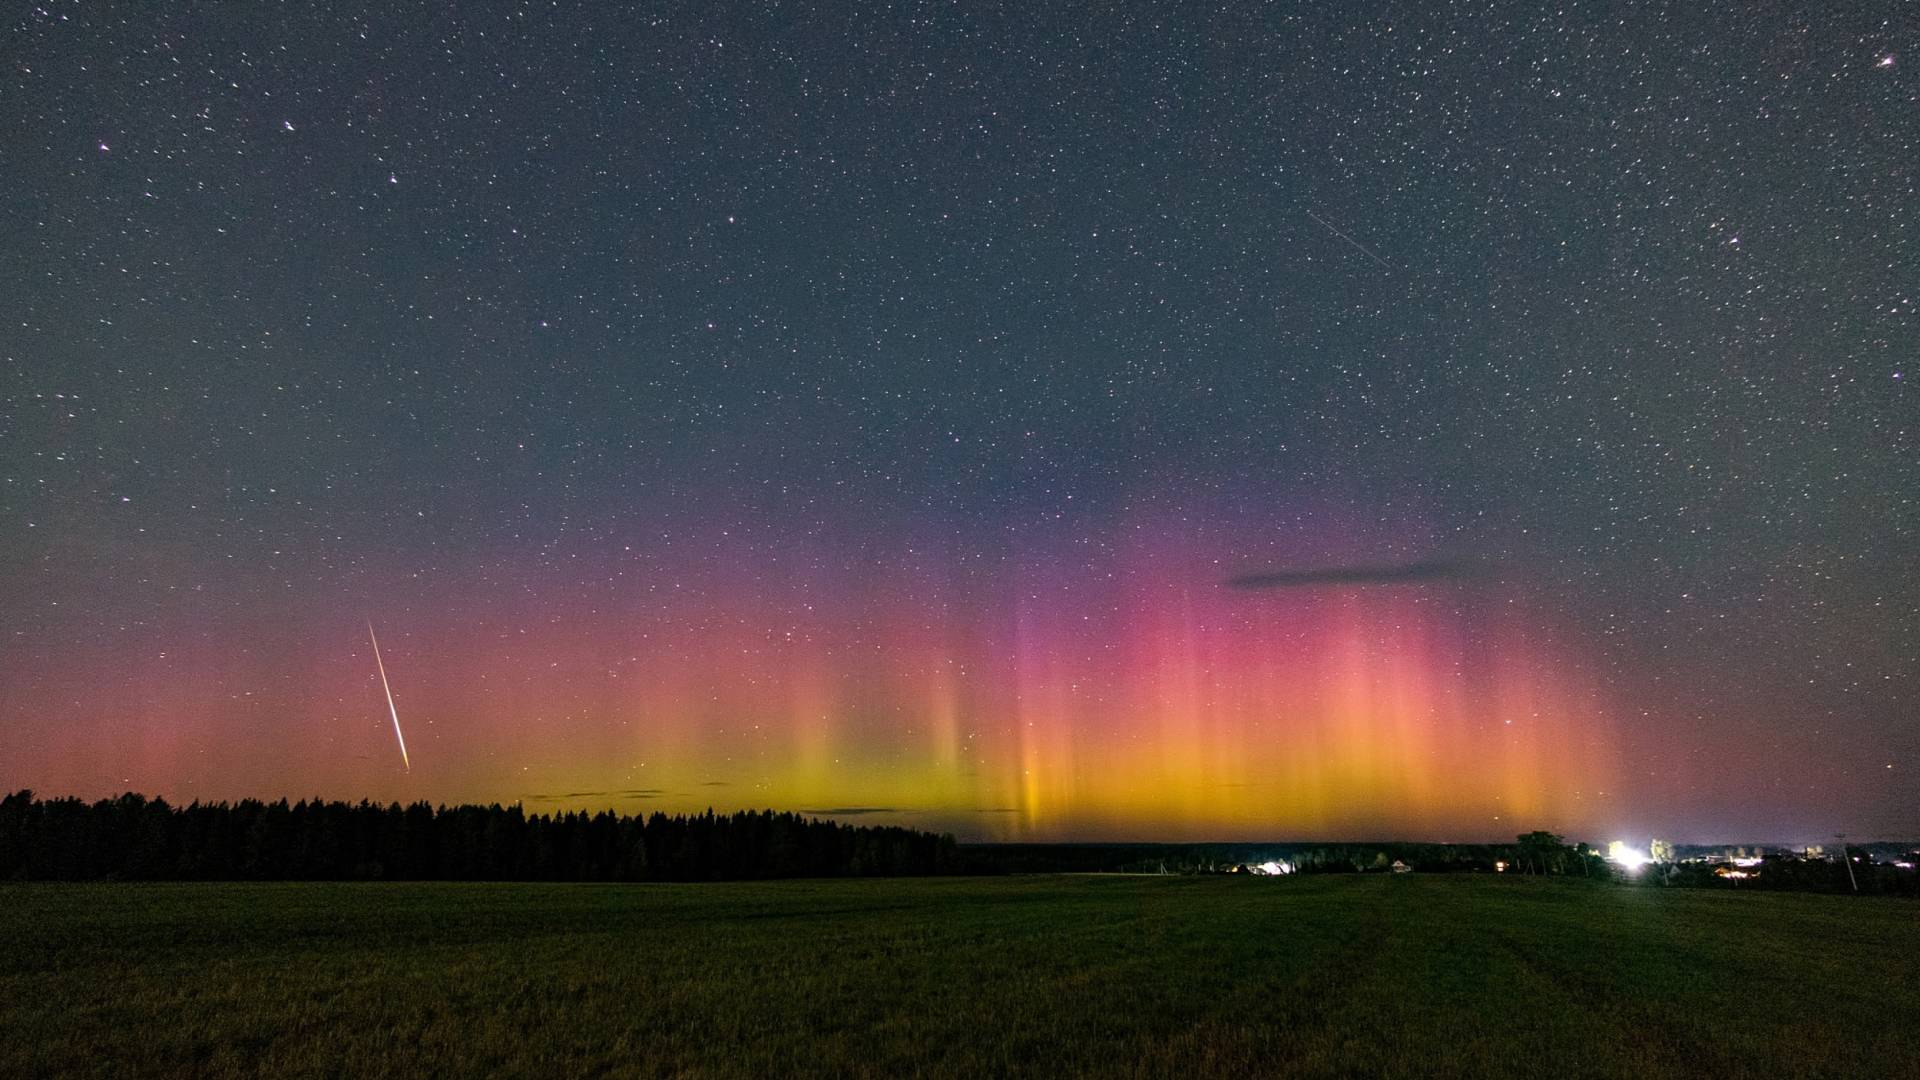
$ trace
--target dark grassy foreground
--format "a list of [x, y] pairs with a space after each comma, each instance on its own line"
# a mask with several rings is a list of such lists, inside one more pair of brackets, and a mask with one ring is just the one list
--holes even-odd
[[1920, 906], [1898, 900], [1615, 887], [1560, 880], [1414, 875], [1285, 879], [1089, 877], [832, 881], [694, 885], [279, 884], [17, 885], [0, 888], [0, 1073], [234, 1075], [929, 1074], [1092, 1073], [1202, 1076], [1290, 1071], [1352, 1075], [1913, 1075], [1920, 1066]]

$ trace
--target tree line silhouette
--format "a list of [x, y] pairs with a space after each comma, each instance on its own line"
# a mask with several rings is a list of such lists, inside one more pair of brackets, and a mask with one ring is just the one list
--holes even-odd
[[24, 790], [0, 798], [0, 880], [356, 880], [697, 881], [781, 878], [1088, 872], [1219, 874], [1282, 858], [1303, 874], [1387, 872], [1395, 861], [1419, 872], [1565, 875], [1655, 885], [1920, 895], [1920, 875], [1910, 867], [1920, 853], [1882, 844], [1892, 855], [1857, 846], [1846, 849], [1854, 864], [1773, 854], [1739, 882], [1719, 877], [1713, 864], [1663, 864], [1626, 877], [1591, 848], [1542, 831], [1521, 835], [1515, 844], [1352, 843], [1284, 844], [1102, 843], [956, 843], [953, 837], [899, 827], [856, 826], [772, 810], [718, 814], [627, 816], [610, 812], [529, 814], [519, 805], [449, 806], [300, 801], [172, 804], [132, 793], [91, 803], [75, 798], [40, 799]]
[[692, 881], [794, 877], [896, 876], [950, 873], [956, 863], [953, 837], [897, 827], [860, 827], [783, 812], [753, 811], [724, 814], [625, 816], [610, 812], [529, 814], [520, 806], [345, 803], [315, 800], [196, 803], [181, 807], [132, 793], [91, 803], [75, 798], [38, 800], [30, 790], [0, 797], [0, 879], [81, 880], [364, 880]]

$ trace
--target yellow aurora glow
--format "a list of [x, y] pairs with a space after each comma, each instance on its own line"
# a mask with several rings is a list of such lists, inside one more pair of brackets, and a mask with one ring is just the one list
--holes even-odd
[[[409, 673], [397, 696], [410, 717], [411, 776], [392, 757], [388, 708], [369, 657], [344, 648], [275, 679], [304, 644], [260, 634], [244, 668], [218, 647], [176, 660], [210, 673], [201, 683], [131, 664], [117, 688], [94, 676], [85, 707], [50, 680], [8, 702], [54, 715], [49, 744], [27, 748], [43, 785], [87, 793], [142, 788], [175, 799], [297, 795], [526, 803], [532, 809], [613, 807], [630, 812], [772, 807], [848, 814], [985, 838], [1495, 838], [1533, 827], [1572, 829], [1608, 822], [1616, 762], [1607, 704], [1580, 663], [1577, 637], [1508, 596], [1466, 582], [1245, 593], [1205, 580], [1137, 571], [1099, 579], [1013, 575], [972, 592], [899, 573], [792, 587], [690, 588], [669, 603], [516, 623], [446, 614], [399, 623], [380, 646]], [[138, 743], [115, 742], [112, 716], [144, 716]]]
[[[539, 792], [584, 807], [620, 790], [647, 794], [628, 809], [767, 806], [850, 811], [996, 837], [1502, 836], [1513, 821], [1569, 827], [1596, 819], [1614, 771], [1612, 740], [1599, 695], [1526, 617], [1408, 588], [1273, 599], [1206, 591], [1140, 597], [1096, 616], [1071, 603], [1020, 604], [1004, 627], [958, 629], [907, 601], [885, 616], [784, 629], [764, 611], [703, 620], [694, 633], [643, 632], [635, 673], [541, 725], [546, 733], [603, 748], [552, 770]], [[571, 677], [527, 691], [526, 700], [554, 700], [583, 682]], [[620, 717], [629, 737], [608, 740], [593, 717]], [[510, 770], [487, 783], [514, 783]]]

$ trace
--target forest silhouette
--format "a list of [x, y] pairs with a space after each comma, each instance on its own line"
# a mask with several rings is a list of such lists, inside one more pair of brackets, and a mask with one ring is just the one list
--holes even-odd
[[133, 793], [91, 803], [74, 798], [42, 800], [25, 790], [0, 798], [0, 880], [376, 880], [677, 881], [920, 875], [948, 872], [956, 860], [953, 837], [892, 826], [856, 826], [772, 810], [716, 814], [628, 816], [605, 811], [528, 814], [521, 806], [346, 803], [320, 800], [194, 803], [181, 807]]

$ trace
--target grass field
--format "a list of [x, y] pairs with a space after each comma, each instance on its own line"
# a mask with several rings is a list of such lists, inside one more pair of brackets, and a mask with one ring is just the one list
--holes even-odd
[[690, 885], [282, 884], [0, 885], [0, 1073], [11, 1075], [846, 1075], [1074, 1073], [1204, 1076], [1299, 1072], [1310, 1075], [1765, 1075], [1910, 1076], [1920, 1072], [1920, 905], [1894, 900], [1617, 887], [1557, 880], [1414, 875], [1286, 879], [1101, 877], [828, 881]]

